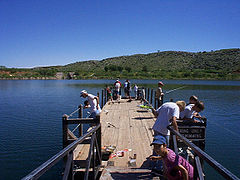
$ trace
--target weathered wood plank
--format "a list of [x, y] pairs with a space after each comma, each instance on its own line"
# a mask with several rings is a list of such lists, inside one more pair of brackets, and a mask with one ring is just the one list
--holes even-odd
[[[130, 102], [127, 102], [127, 99], [121, 99], [120, 102], [108, 103], [104, 106], [101, 114], [102, 136], [102, 146], [116, 146], [115, 152], [125, 150], [123, 157], [115, 157], [109, 160], [116, 167], [123, 167], [127, 168], [128, 166], [129, 157], [133, 157], [136, 153], [136, 169], [144, 166], [147, 159], [152, 153], [152, 147], [149, 146], [152, 140], [152, 135], [151, 128], [154, 122], [154, 118], [151, 112], [140, 108], [139, 105], [141, 104], [139, 100], [134, 100]], [[88, 147], [84, 144], [78, 157], [78, 159], [82, 159], [86, 158], [87, 151]]]

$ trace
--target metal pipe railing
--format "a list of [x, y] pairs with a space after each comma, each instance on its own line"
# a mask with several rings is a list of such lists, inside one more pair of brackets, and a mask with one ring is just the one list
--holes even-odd
[[69, 145], [62, 150], [47, 161], [45, 162], [22, 179], [23, 180], [30, 180], [37, 179], [40, 177], [53, 166], [67, 155], [76, 148], [76, 146], [84, 141], [87, 137], [92, 136], [90, 135], [94, 133], [102, 126], [99, 124], [94, 128], [92, 129], [87, 133]]
[[172, 133], [176, 135], [187, 145], [192, 148], [192, 149], [200, 158], [204, 160], [224, 177], [224, 178], [232, 180], [239, 180], [239, 178], [232, 173], [215, 160], [213, 158], [203, 151], [201, 149], [191, 142], [177, 131], [175, 130], [170, 126], [168, 126], [168, 128]]

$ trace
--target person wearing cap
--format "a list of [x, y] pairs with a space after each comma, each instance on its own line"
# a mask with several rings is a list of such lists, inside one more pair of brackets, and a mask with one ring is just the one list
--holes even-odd
[[150, 157], [150, 160], [155, 161], [162, 160], [164, 163], [166, 168], [165, 175], [166, 176], [168, 180], [176, 179], [187, 180], [193, 180], [194, 176], [194, 169], [193, 167], [186, 159], [181, 156], [176, 154], [175, 152], [168, 148], [167, 149], [166, 138], [160, 135], [156, 135], [158, 136], [155, 136], [151, 145], [153, 145], [153, 150], [157, 156], [154, 155]]
[[162, 88], [164, 85], [162, 81], [159, 81], [158, 84], [158, 89], [156, 90], [156, 94], [157, 104], [159, 108], [161, 104], [162, 106], [162, 102], [163, 98], [161, 98], [165, 95], [164, 94], [162, 90]]
[[88, 104], [89, 102], [90, 107], [88, 106], [83, 106], [86, 108], [90, 108], [90, 113], [91, 113], [89, 117], [91, 118], [95, 118], [97, 114], [101, 112], [101, 109], [99, 103], [99, 99], [98, 97], [88, 93], [86, 90], [82, 90], [80, 96], [80, 97], [87, 98]]
[[191, 104], [195, 104], [198, 100], [198, 97], [194, 95], [192, 95], [191, 97], [190, 95], [189, 102], [187, 105]]
[[165, 103], [156, 110], [153, 108], [152, 107], [152, 112], [157, 119], [156, 119], [155, 123], [152, 128], [154, 131], [154, 136], [157, 135], [161, 135], [165, 137], [166, 139], [167, 145], [169, 145], [169, 140], [170, 132], [167, 128], [172, 122], [173, 127], [177, 132], [178, 130], [177, 122], [176, 121], [179, 117], [180, 112], [184, 110], [186, 105], [187, 104], [183, 101], [177, 101], [176, 103], [172, 102], [169, 102]]
[[[156, 120], [152, 128], [154, 132], [154, 138], [158, 137], [159, 135], [164, 138], [167, 146], [169, 146], [169, 142], [170, 132], [167, 128], [172, 122], [173, 127], [177, 132], [178, 130], [178, 128], [176, 120], [179, 118], [180, 111], [183, 111], [185, 107], [186, 103], [183, 101], [177, 101], [176, 103], [172, 102], [169, 102], [165, 103], [156, 110], [152, 107], [152, 112], [157, 119]], [[158, 162], [156, 162], [152, 163], [152, 171], [159, 171], [161, 175], [162, 173], [162, 168], [163, 170], [162, 161]], [[155, 151], [153, 151], [153, 155], [155, 155]]]

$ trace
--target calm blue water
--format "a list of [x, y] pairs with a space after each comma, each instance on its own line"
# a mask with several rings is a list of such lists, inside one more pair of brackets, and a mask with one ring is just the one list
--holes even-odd
[[[78, 96], [81, 90], [85, 89], [93, 94], [100, 92], [101, 96], [101, 89], [107, 84], [113, 84], [115, 80], [77, 80], [73, 81], [69, 80], [1, 80], [0, 83], [0, 145], [0, 179], [19, 179], [23, 177], [54, 155], [62, 148], [62, 134], [61, 119], [63, 114], [69, 114], [77, 109], [78, 105], [85, 100]], [[240, 168], [239, 158], [240, 148], [240, 137], [239, 133], [240, 125], [240, 81], [189, 81], [183, 80], [179, 81], [173, 80], [165, 80], [164, 92], [178, 87], [185, 86], [185, 88], [170, 93], [165, 96], [165, 101], [171, 99], [188, 101], [188, 98], [193, 94], [198, 96], [200, 100], [204, 101], [206, 107], [202, 115], [206, 116], [208, 120], [206, 146], [206, 152], [224, 166], [237, 176]], [[61, 177], [61, 163], [49, 172], [41, 179], [56, 179], [56, 177]], [[131, 80], [132, 83], [136, 83], [144, 87], [156, 88], [157, 80]], [[205, 168], [207, 179], [223, 179], [209, 167], [205, 164]]]

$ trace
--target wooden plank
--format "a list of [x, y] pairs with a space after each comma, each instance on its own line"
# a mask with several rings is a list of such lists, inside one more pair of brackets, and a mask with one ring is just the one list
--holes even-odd
[[[128, 99], [121, 99], [120, 102], [108, 103], [102, 108], [101, 116], [102, 138], [102, 146], [116, 146], [114, 153], [127, 149], [132, 151], [125, 151], [123, 157], [117, 157], [110, 159], [111, 163], [107, 164], [112, 164], [116, 167], [128, 168], [129, 164], [130, 157], [133, 157], [136, 153], [136, 168], [139, 168], [146, 164], [147, 159], [152, 153], [152, 148], [150, 145], [153, 137], [151, 128], [153, 125], [155, 120], [151, 112], [140, 108], [139, 105], [141, 104], [139, 100], [134, 100], [127, 103]], [[80, 152], [77, 159], [82, 160], [87, 157], [89, 145], [82, 145]]]

